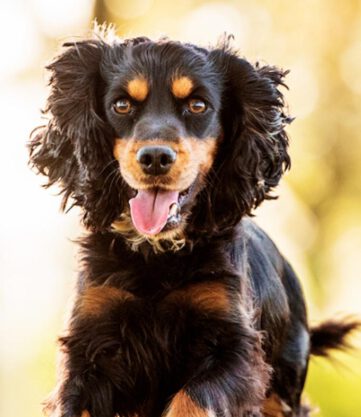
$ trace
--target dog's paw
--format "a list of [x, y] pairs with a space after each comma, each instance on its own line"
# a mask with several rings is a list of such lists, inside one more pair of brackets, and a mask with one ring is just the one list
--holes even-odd
[[164, 416], [165, 417], [216, 417], [216, 413], [212, 410], [203, 408], [195, 403], [184, 391], [179, 391], [173, 398]]
[[273, 393], [267, 398], [265, 400], [263, 404], [263, 409], [262, 409], [264, 417], [291, 417], [293, 414], [292, 410], [280, 397]]

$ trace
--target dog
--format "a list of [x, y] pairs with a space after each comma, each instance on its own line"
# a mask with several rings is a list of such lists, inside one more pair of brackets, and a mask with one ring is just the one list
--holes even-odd
[[355, 320], [328, 321], [315, 328], [309, 328], [302, 289], [293, 269], [266, 234], [251, 220], [252, 212], [263, 200], [275, 198], [272, 193], [290, 164], [286, 126], [293, 120], [286, 113], [282, 89], [287, 72], [268, 65], [251, 64], [230, 47], [228, 39], [209, 49], [166, 39], [155, 41], [142, 37], [124, 40], [103, 35], [64, 44], [64, 49], [47, 68], [50, 73], [50, 92], [45, 110], [49, 123], [33, 130], [29, 145], [31, 166], [48, 177], [47, 187], [58, 183], [63, 194], [62, 209], [68, 207], [68, 201], [82, 209], [82, 221], [89, 233], [79, 241], [82, 260], [74, 304], [66, 333], [61, 337], [62, 367], [58, 386], [46, 405], [48, 415], [63, 417], [211, 417], [308, 416], [310, 410], [300, 403], [311, 353], [327, 356], [329, 348], [343, 348], [346, 344], [345, 337], [359, 325]]

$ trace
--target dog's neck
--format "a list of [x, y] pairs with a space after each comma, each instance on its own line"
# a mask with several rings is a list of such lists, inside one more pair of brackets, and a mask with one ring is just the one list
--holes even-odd
[[[214, 278], [232, 273], [238, 273], [238, 266], [233, 263], [234, 258], [228, 245], [229, 239], [217, 237], [195, 242], [187, 240], [183, 248], [175, 252], [167, 251], [160, 253], [155, 253], [153, 247], [148, 242], [144, 242], [138, 246], [138, 250], [134, 251], [129, 247], [129, 243], [123, 235], [113, 231], [107, 232], [93, 232], [79, 240], [81, 248], [82, 270], [80, 277], [80, 285], [92, 286], [108, 285], [134, 292], [141, 296], [152, 297], [171, 290], [190, 281], [198, 282], [207, 279], [213, 280]], [[208, 265], [208, 269], [203, 266]], [[197, 271], [195, 276], [193, 271]]]

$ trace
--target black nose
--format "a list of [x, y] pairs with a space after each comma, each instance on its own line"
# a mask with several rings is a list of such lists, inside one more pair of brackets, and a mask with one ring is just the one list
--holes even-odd
[[144, 173], [151, 175], [159, 175], [166, 174], [170, 169], [173, 163], [175, 162], [177, 154], [172, 148], [165, 146], [146, 146], [139, 149], [136, 156], [137, 160], [141, 166]]

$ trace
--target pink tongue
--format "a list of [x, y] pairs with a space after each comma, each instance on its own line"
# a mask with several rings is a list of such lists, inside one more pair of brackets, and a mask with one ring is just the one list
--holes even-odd
[[137, 230], [141, 233], [149, 235], [155, 235], [159, 233], [166, 224], [170, 206], [174, 203], [178, 203], [178, 198], [179, 192], [175, 191], [153, 190], [139, 190], [137, 195], [129, 201], [131, 212], [132, 221]]

